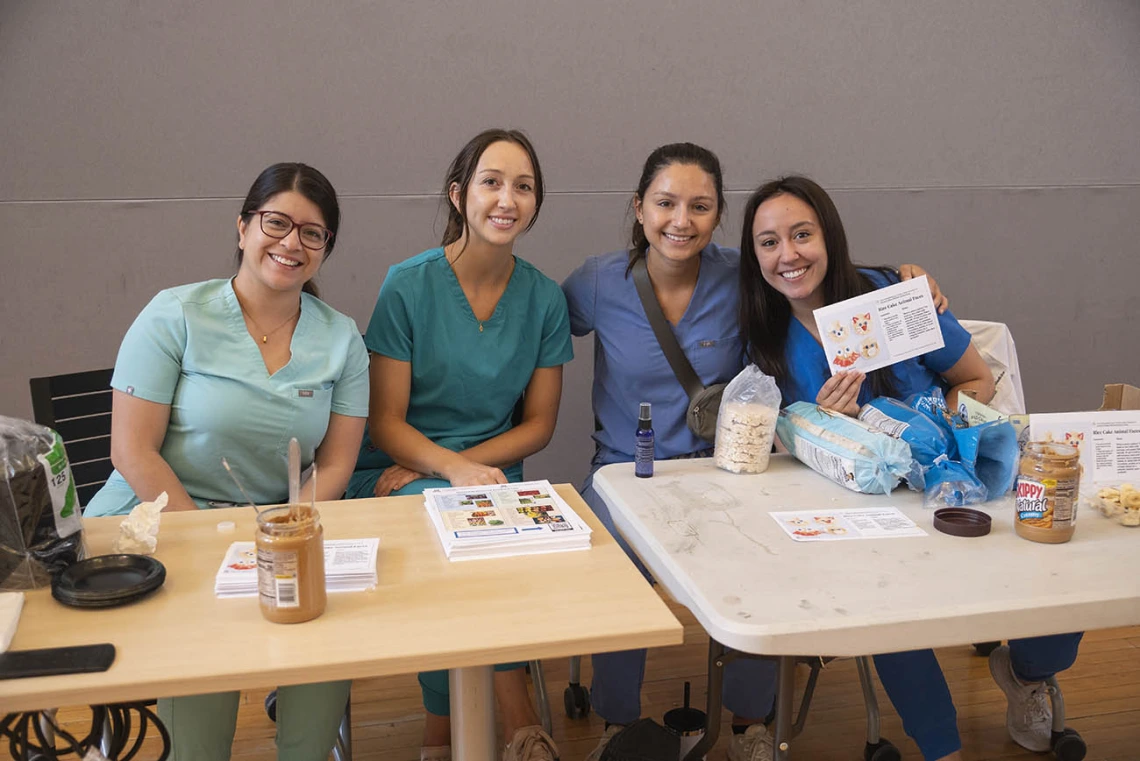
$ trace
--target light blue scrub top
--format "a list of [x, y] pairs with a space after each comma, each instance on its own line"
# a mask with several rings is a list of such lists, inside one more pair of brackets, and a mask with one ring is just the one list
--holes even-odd
[[[367, 418], [369, 385], [367, 353], [354, 321], [308, 293], [301, 296], [301, 314], [292, 338], [290, 362], [270, 376], [254, 338], [249, 334], [230, 280], [218, 279], [161, 291], [140, 313], [122, 341], [111, 384], [116, 390], [156, 403], [170, 405], [170, 420], [160, 453], [201, 509], [213, 502], [245, 504], [245, 499], [220, 463], [224, 455], [254, 502], [261, 504], [281, 503], [288, 499], [286, 462], [288, 440], [296, 436], [301, 446], [303, 465], [308, 467], [328, 428], [330, 413]], [[140, 500], [117, 470], [84, 509], [87, 516], [127, 513]]]
[[[893, 365], [889, 368], [894, 372], [897, 395], [900, 400], [912, 394], [922, 392], [933, 386], [939, 386], [944, 392], [949, 388], [940, 375], [955, 365], [968, 348], [971, 338], [950, 311], [937, 316], [945, 345], [940, 349]], [[814, 402], [822, 386], [831, 375], [827, 357], [820, 343], [794, 316], [790, 321], [785, 349], [789, 378], [782, 391], [784, 406], [799, 401]], [[868, 277], [877, 289], [896, 283], [899, 279], [889, 277], [879, 270], [859, 269], [860, 273]], [[858, 398], [859, 405], [867, 404], [874, 396], [869, 382], [864, 382]]]
[[[571, 330], [575, 336], [595, 333], [593, 410], [600, 429], [593, 434], [598, 447], [593, 466], [633, 460], [635, 434], [640, 401], [652, 403], [656, 459], [664, 459], [707, 449], [712, 445], [694, 435], [685, 424], [689, 400], [657, 341], [640, 300], [631, 275], [627, 275], [628, 251], [620, 251], [590, 258], [567, 278], [562, 286], [570, 312]], [[743, 368], [743, 350], [738, 323], [739, 291], [739, 251], [711, 244], [702, 251], [697, 283], [686, 312], [672, 330], [690, 363], [705, 386], [730, 381]]]
[[[412, 379], [406, 421], [431, 441], [453, 451], [462, 451], [503, 433], [512, 427], [512, 414], [536, 368], [561, 366], [573, 358], [566, 302], [557, 284], [518, 256], [506, 288], [489, 320], [479, 323], [441, 247], [424, 252], [392, 267], [383, 283], [365, 338], [368, 351], [411, 364]], [[349, 498], [371, 497], [378, 477], [394, 460], [374, 446], [366, 433], [348, 493]], [[521, 463], [502, 470], [510, 480], [521, 480]]]

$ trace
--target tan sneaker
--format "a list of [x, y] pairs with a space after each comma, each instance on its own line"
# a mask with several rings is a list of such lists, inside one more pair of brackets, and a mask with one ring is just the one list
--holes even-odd
[[602, 755], [604, 751], [611, 739], [625, 728], [625, 725], [616, 724], [612, 724], [606, 728], [597, 745], [590, 754], [586, 757], [585, 761], [600, 761]]
[[420, 761], [451, 761], [451, 748], [448, 744], [441, 746], [421, 746], [420, 751]]
[[734, 734], [729, 745], [727, 756], [730, 761], [773, 761], [773, 740], [764, 725], [759, 723], [749, 726], [744, 734]]
[[559, 757], [557, 747], [551, 737], [538, 725], [530, 725], [517, 730], [503, 751], [502, 761], [558, 761]]

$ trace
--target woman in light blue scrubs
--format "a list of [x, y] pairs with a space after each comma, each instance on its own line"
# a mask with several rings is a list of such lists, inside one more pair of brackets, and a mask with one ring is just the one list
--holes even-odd
[[[632, 203], [634, 214], [631, 248], [590, 258], [563, 282], [574, 336], [594, 333], [593, 409], [596, 422], [596, 452], [581, 495], [635, 563], [641, 564], [615, 529], [606, 504], [592, 487], [593, 472], [607, 463], [632, 462], [639, 402], [652, 402], [656, 459], [710, 456], [712, 443], [699, 439], [685, 424], [689, 400], [660, 348], [629, 273], [634, 260], [644, 258], [657, 300], [689, 362], [705, 386], [730, 381], [743, 367], [744, 350], [738, 325], [740, 255], [736, 249], [721, 247], [711, 241], [725, 208], [721, 165], [710, 150], [687, 142], [660, 146], [647, 157]], [[771, 758], [771, 739], [762, 721], [772, 709], [775, 693], [775, 665], [768, 661], [739, 658], [725, 667], [723, 703], [733, 715], [733, 737], [728, 749], [729, 761], [765, 761]], [[586, 761], [597, 761], [615, 732], [640, 718], [646, 649], [593, 655], [592, 705], [606, 723], [606, 732]], [[904, 278], [924, 274], [920, 267], [903, 265]]]
[[[425, 488], [505, 483], [522, 479], [522, 460], [545, 447], [554, 433], [562, 387], [562, 365], [573, 358], [566, 302], [558, 285], [512, 252], [516, 239], [534, 225], [545, 191], [540, 166], [530, 141], [519, 131], [491, 129], [474, 137], [453, 160], [443, 186], [450, 214], [441, 244], [392, 267], [384, 280], [364, 339], [370, 354], [371, 400], [368, 428], [347, 495], [354, 498], [422, 493]], [[523, 662], [496, 666], [495, 694], [508, 743], [505, 761], [552, 761], [558, 754], [552, 739], [542, 730], [527, 693]], [[419, 674], [427, 712], [421, 759], [450, 759], [450, 727], [447, 671]]]
[[[307, 480], [302, 489], [304, 499], [339, 500], [351, 474], [368, 410], [367, 355], [354, 321], [318, 299], [312, 281], [334, 247], [340, 216], [335, 190], [320, 172], [303, 164], [285, 163], [268, 167], [252, 185], [237, 219], [239, 272], [233, 277], [180, 286], [160, 292], [140, 313], [123, 340], [113, 373], [112, 455], [116, 470], [87, 506], [85, 516], [119, 514], [166, 491], [169, 501], [165, 511], [194, 510], [220, 504], [242, 504], [246, 500], [220, 463], [226, 456], [253, 500], [266, 505], [288, 501], [286, 454], [289, 438], [299, 439], [305, 466], [317, 462], [320, 478]], [[306, 761], [328, 758], [349, 695], [349, 681], [281, 687], [278, 696], [277, 745], [279, 760]], [[239, 691], [159, 700], [159, 715], [171, 733], [173, 761], [223, 761], [230, 757], [240, 695]]]
[[[741, 317], [750, 359], [779, 383], [785, 404], [807, 400], [852, 416], [876, 395], [900, 398], [941, 385], [953, 410], [959, 391], [970, 390], [984, 403], [994, 396], [993, 377], [969, 337], [950, 312], [940, 313], [939, 320], [945, 343], [943, 348], [868, 374], [846, 371], [832, 376], [811, 311], [898, 282], [890, 271], [856, 267], [849, 257], [844, 229], [832, 200], [818, 184], [804, 177], [792, 176], [767, 182], [754, 193], [746, 204], [741, 249]], [[1029, 750], [1041, 752], [1051, 750], [1051, 706], [1045, 680], [1073, 664], [1082, 634], [1076, 633], [1009, 641], [990, 655], [990, 670], [1008, 700], [1007, 727], [1013, 740]], [[879, 678], [903, 721], [904, 730], [916, 743], [927, 760], [959, 761], [962, 757], [955, 710], [946, 681], [932, 649], [874, 656]]]

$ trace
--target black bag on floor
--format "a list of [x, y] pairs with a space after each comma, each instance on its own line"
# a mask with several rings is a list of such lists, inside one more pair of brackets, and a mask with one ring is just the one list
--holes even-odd
[[680, 739], [674, 734], [651, 719], [645, 718], [632, 723], [613, 736], [603, 751], [599, 761], [677, 761], [680, 750]]

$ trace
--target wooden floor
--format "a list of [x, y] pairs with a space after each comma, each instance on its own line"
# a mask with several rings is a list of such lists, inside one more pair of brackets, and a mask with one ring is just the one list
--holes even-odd
[[[1088, 761], [1140, 761], [1140, 627], [1089, 633], [1084, 639], [1077, 664], [1061, 677], [1070, 726], [1078, 730], [1089, 744]], [[417, 759], [423, 714], [417, 681], [415, 675], [356, 681], [352, 695], [354, 760], [361, 761], [412, 761]], [[986, 662], [969, 645], [937, 651], [957, 705], [966, 761], [1027, 761], [1053, 757], [1026, 752], [1009, 740], [1004, 729], [1005, 698], [991, 679]], [[863, 757], [865, 719], [854, 660], [846, 659], [830, 663], [822, 674], [804, 733], [791, 744], [792, 758], [816, 761], [860, 761]], [[684, 680], [692, 682], [693, 702], [702, 705], [705, 696], [707, 638], [686, 609], [670, 602], [672, 610], [685, 625], [685, 644], [650, 652], [643, 693], [643, 712], [659, 721], [664, 712], [681, 704]], [[562, 707], [562, 693], [567, 683], [568, 660], [544, 662], [547, 685], [551, 695], [555, 737], [565, 761], [581, 761], [595, 745], [604, 724], [594, 713], [581, 720], [567, 720]], [[233, 754], [234, 761], [273, 761], [273, 727], [262, 709], [263, 691], [244, 693]], [[883, 735], [899, 745], [905, 759], [919, 761], [918, 749], [902, 732], [900, 722], [879, 687], [879, 702], [883, 715]], [[77, 728], [87, 714], [83, 709], [61, 711], [61, 719]], [[728, 714], [720, 741], [709, 757], [715, 761], [725, 758]], [[583, 659], [583, 683], [589, 684], [589, 658]]]

